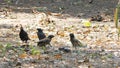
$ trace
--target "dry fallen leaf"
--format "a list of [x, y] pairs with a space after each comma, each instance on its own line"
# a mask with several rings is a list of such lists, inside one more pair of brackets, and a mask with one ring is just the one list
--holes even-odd
[[35, 35], [29, 36], [32, 38], [38, 38], [37, 34]]
[[55, 60], [56, 59], [58, 59], [62, 58], [62, 54], [58, 54], [54, 55]]
[[55, 27], [54, 26], [50, 26], [48, 30], [49, 31], [54, 31]]
[[97, 45], [102, 43], [102, 41], [103, 40], [100, 39], [96, 40], [95, 44], [97, 44]]
[[53, 38], [52, 40], [54, 43], [58, 43], [57, 38]]
[[105, 25], [104, 24], [104, 29], [106, 32], [109, 28], [109, 26]]
[[40, 55], [31, 55], [32, 58], [39, 59], [43, 59], [44, 57]]
[[66, 36], [65, 35], [64, 31], [57, 31], [57, 35], [58, 35], [62, 37]]
[[25, 53], [23, 53], [19, 55], [19, 58], [25, 58], [29, 56]]
[[100, 29], [98, 29], [94, 28], [94, 32], [100, 32]]
[[88, 34], [92, 31], [90, 29], [88, 30], [83, 32], [83, 34]]
[[52, 13], [53, 16], [62, 16], [62, 14], [58, 13]]
[[52, 15], [52, 12], [46, 12], [47, 15]]

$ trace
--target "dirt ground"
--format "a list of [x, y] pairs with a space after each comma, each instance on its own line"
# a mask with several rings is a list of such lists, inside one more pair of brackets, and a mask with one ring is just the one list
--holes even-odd
[[[114, 10], [118, 1], [118, 0], [111, 1], [107, 0], [93, 0], [93, 2], [91, 3], [88, 2], [91, 0], [40, 0], [42, 1], [37, 0], [31, 1], [33, 0], [11, 0], [11, 2], [9, 3], [5, 1], [1, 1], [0, 5], [1, 9], [0, 16], [0, 21], [1, 27], [0, 27], [2, 31], [4, 30], [8, 30], [9, 28], [13, 29], [13, 26], [17, 31], [18, 29], [17, 33], [18, 31], [19, 33], [19, 28], [15, 28], [15, 26], [21, 24], [26, 25], [26, 27], [30, 27], [29, 26], [31, 27], [26, 29], [28, 29], [35, 30], [35, 28], [40, 27], [44, 29], [47, 29], [51, 27], [49, 26], [47, 26], [46, 24], [48, 24], [46, 20], [49, 18], [52, 22], [53, 20], [55, 24], [54, 29], [55, 27], [56, 31], [62, 30], [67, 27], [71, 27], [71, 26], [78, 25], [82, 26], [82, 19], [87, 20], [92, 16], [98, 15], [99, 14], [103, 16], [107, 21], [109, 21], [113, 20]], [[99, 24], [107, 25], [110, 23], [106, 23], [102, 22]], [[6, 36], [8, 36], [6, 32], [0, 32], [2, 36], [2, 33], [5, 33]], [[74, 26], [76, 27], [74, 28], [80, 28], [81, 30], [81, 27]], [[32, 29], [32, 26], [30, 25], [33, 25], [34, 29]], [[13, 40], [10, 40], [15, 42], [14, 38]], [[40, 25], [42, 24], [40, 23], [45, 24], [45, 25]], [[110, 24], [113, 26], [114, 26], [114, 24]], [[61, 28], [57, 28], [57, 26], [59, 27]], [[69, 26], [69, 24], [70, 24], [72, 25]], [[27, 31], [31, 32], [29, 30]], [[78, 30], [74, 31], [77, 32], [77, 31]], [[14, 31], [13, 34], [15, 34]], [[11, 32], [10, 35], [12, 35]], [[17, 39], [19, 38], [17, 37], [16, 37]], [[34, 31], [33, 33], [35, 34]], [[1, 41], [3, 40], [2, 38]], [[95, 24], [94, 22], [93, 24]], [[54, 34], [56, 34], [55, 32]], [[15, 36], [17, 36], [16, 34]], [[10, 38], [12, 39], [12, 37]], [[5, 41], [7, 41], [6, 39]], [[52, 30], [52, 27], [51, 28]]]
[[[46, 55], [43, 52], [42, 56], [45, 56], [45, 59], [39, 59], [35, 57], [31, 59], [31, 54], [29, 55], [28, 53], [27, 58], [28, 59], [24, 58], [25, 59], [17, 58], [17, 61], [13, 55], [9, 58], [7, 58], [11, 52], [10, 50], [7, 54], [8, 55], [0, 58], [1, 62], [4, 61], [8, 62], [9, 60], [11, 63], [11, 68], [15, 67], [16, 68], [20, 66], [23, 68], [29, 68], [27, 67], [38, 68], [88, 68], [119, 68], [120, 66], [120, 50], [119, 52], [120, 46], [120, 40], [118, 40], [117, 33], [113, 20], [114, 10], [118, 1], [119, 0], [95, 0], [91, 3], [89, 3], [89, 0], [19, 0], [12, 0], [12, 2], [11, 3], [7, 3], [1, 0], [0, 1], [0, 42], [2, 45], [6, 45], [9, 43], [13, 45], [13, 46], [17, 46], [22, 45], [22, 43], [19, 37], [20, 24], [22, 24], [25, 30], [28, 32], [29, 36], [32, 40], [29, 41], [29, 45], [36, 46], [36, 41], [37, 43], [38, 39], [36, 32], [37, 27], [38, 28], [42, 28], [44, 32], [47, 36], [51, 34], [55, 35], [56, 36], [52, 39], [51, 43], [54, 48], [55, 49], [47, 49], [51, 52], [50, 53]], [[82, 43], [87, 45], [87, 47], [86, 48], [78, 49], [78, 53], [73, 51], [74, 50], [70, 41], [69, 40], [69, 35], [70, 33], [74, 33], [76, 38], [80, 40]], [[95, 21], [91, 21], [91, 27], [87, 28], [84, 27], [84, 22], [89, 20], [92, 16], [98, 15], [98, 14], [102, 15], [103, 18], [105, 18], [105, 21], [99, 21], [101, 22]], [[60, 47], [64, 47], [62, 46], [68, 46], [73, 50], [72, 53], [59, 53], [56, 59], [56, 55], [55, 50]], [[17, 66], [18, 60], [20, 60], [20, 64], [22, 64]], [[86, 56], [88, 60], [89, 59], [90, 60], [86, 62], [86, 57], [85, 59]], [[57, 58], [60, 56], [59, 55], [63, 57], [61, 58]], [[35, 64], [33, 60], [37, 61], [35, 62]], [[46, 57], [47, 55], [47, 60], [46, 61]], [[83, 63], [85, 60], [85, 64]]]

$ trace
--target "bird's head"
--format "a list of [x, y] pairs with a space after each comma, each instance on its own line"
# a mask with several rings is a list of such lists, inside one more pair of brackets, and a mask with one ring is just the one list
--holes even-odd
[[49, 35], [48, 38], [52, 39], [54, 36], [55, 35]]
[[20, 24], [20, 29], [23, 30], [22, 24]]
[[74, 34], [72, 33], [69, 34], [70, 38], [74, 38]]
[[36, 29], [40, 32], [44, 31], [40, 28], [38, 28]]

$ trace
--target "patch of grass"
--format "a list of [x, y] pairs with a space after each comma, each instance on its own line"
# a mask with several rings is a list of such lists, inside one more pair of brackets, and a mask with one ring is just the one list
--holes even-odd
[[35, 47], [31, 47], [31, 54], [34, 55], [40, 55], [40, 50]]
[[8, 50], [12, 48], [12, 45], [9, 43], [7, 43], [5, 49]]
[[114, 56], [112, 54], [108, 54], [107, 56], [108, 58], [112, 58]]

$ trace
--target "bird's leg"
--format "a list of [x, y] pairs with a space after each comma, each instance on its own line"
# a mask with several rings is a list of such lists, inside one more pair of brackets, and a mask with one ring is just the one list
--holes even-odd
[[30, 45], [26, 42], [28, 41], [23, 41], [23, 45]]
[[37, 42], [37, 46], [39, 46], [39, 42]]
[[52, 46], [49, 42], [50, 47], [52, 47]]
[[73, 46], [73, 52], [76, 52], [76, 48], [77, 47]]
[[27, 43], [27, 41], [24, 42]]
[[26, 44], [25, 43], [25, 41], [22, 41], [22, 45]]
[[78, 53], [78, 50], [76, 46], [75, 47], [75, 52]]

